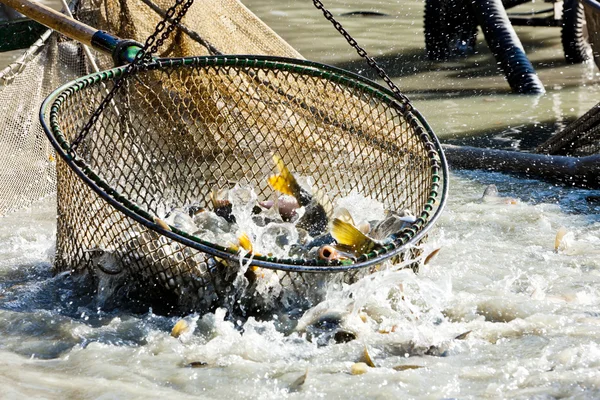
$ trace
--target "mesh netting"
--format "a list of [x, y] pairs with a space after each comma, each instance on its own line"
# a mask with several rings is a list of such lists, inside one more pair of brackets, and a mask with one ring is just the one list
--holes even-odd
[[[395, 259], [414, 258], [420, 250], [401, 246], [423, 240], [440, 185], [438, 148], [416, 114], [394, 103], [390, 93], [383, 93], [341, 72], [324, 71], [313, 65], [286, 67], [261, 65], [241, 59], [238, 64], [206, 65], [198, 58], [156, 66], [129, 81], [79, 147], [79, 160], [56, 160], [37, 123], [38, 105], [50, 90], [90, 71], [79, 44], [51, 41], [2, 73], [11, 80], [0, 93], [2, 138], [0, 151], [11, 158], [10, 167], [1, 170], [0, 213], [29, 204], [58, 188], [57, 271], [77, 271], [97, 281], [99, 289], [107, 272], [120, 280], [128, 298], [140, 300], [163, 312], [207, 311], [241, 296], [236, 282], [242, 273], [247, 282], [245, 309], [273, 304], [273, 297], [286, 301], [311, 302], [318, 299], [318, 289], [327, 281], [351, 282], [373, 270], [382, 253], [395, 255]], [[253, 184], [264, 198], [273, 195], [265, 180], [273, 171], [271, 156], [276, 151], [294, 172], [316, 178], [318, 186], [335, 199], [355, 189], [380, 201], [390, 210], [409, 209], [420, 218], [385, 249], [353, 259], [353, 268], [307, 260], [282, 260], [258, 256], [246, 274], [228, 249], [175, 230], [163, 232], [152, 220], [163, 209], [193, 201], [207, 206], [210, 189], [229, 186], [234, 182]], [[159, 50], [160, 57], [212, 54], [262, 54], [301, 58], [299, 54], [236, 0], [198, 1], [192, 6], [172, 36]], [[77, 17], [95, 27], [142, 42], [151, 34], [171, 2], [142, 0], [98, 1], [81, 1]], [[112, 74], [101, 74], [75, 86], [62, 101], [58, 122], [67, 146], [111, 87]], [[102, 69], [113, 67], [109, 56], [95, 54]], [[255, 290], [269, 283], [268, 296]], [[108, 256], [113, 265], [109, 271], [103, 266]], [[329, 272], [324, 274], [307, 273], [311, 268]]]
[[78, 46], [70, 42], [57, 42], [57, 36], [47, 32], [38, 42], [16, 61], [0, 72], [0, 154], [2, 154], [2, 166], [0, 170], [0, 215], [29, 205], [33, 202], [56, 191], [56, 181], [54, 152], [39, 123], [38, 110], [46, 96], [58, 86], [87, 72], [84, 67]]
[[[56, 191], [56, 174], [53, 151], [46, 139], [38, 120], [38, 112], [43, 99], [54, 89], [75, 78], [90, 73], [89, 64], [77, 43], [59, 40], [48, 32], [19, 59], [0, 72], [0, 152], [3, 158], [3, 165], [0, 171], [0, 215], [22, 208]], [[267, 54], [301, 58], [297, 52], [240, 3], [232, 0], [207, 1], [198, 0], [188, 12], [183, 23], [222, 52], [232, 54]], [[151, 34], [162, 16], [140, 0], [105, 1], [101, 0], [81, 0], [77, 14], [78, 18], [97, 28], [112, 32], [122, 37], [142, 41]], [[182, 56], [209, 54], [208, 50], [196, 40], [178, 29], [172, 40], [167, 40], [160, 52], [162, 56]], [[111, 57], [95, 53], [102, 70], [113, 67]], [[159, 9], [166, 10], [172, 3], [167, 0], [149, 3]]]
[[210, 192], [237, 183], [255, 186], [259, 198], [272, 198], [274, 194], [266, 179], [273, 173], [272, 154], [278, 153], [293, 171], [314, 178], [318, 187], [335, 200], [355, 190], [380, 202], [389, 210], [409, 210], [419, 217], [416, 223], [398, 233], [396, 240], [382, 249], [355, 257], [350, 268], [335, 260], [285, 259], [254, 255], [251, 263], [261, 269], [250, 269], [245, 278], [259, 286], [261, 279], [273, 280], [288, 293], [294, 288], [312, 289], [315, 285], [306, 283], [306, 272], [341, 272], [345, 282], [358, 276], [352, 268], [367, 267], [387, 256], [398, 255], [405, 244], [417, 241], [424, 234], [441, 187], [442, 162], [437, 144], [408, 105], [395, 102], [392, 94], [342, 71], [307, 62], [238, 57], [204, 57], [160, 61], [130, 77], [87, 136], [80, 142], [75, 159], [71, 157], [71, 143], [106, 94], [104, 83], [110, 86], [123, 69], [100, 73], [55, 92], [46, 109], [53, 137], [67, 162], [59, 161], [59, 234], [57, 268], [96, 271], [93, 249], [105, 249], [126, 265], [133, 282], [175, 295], [178, 309], [206, 310], [222, 303], [239, 271], [236, 253], [221, 244], [208, 242], [172, 227], [165, 232], [154, 221], [165, 210], [192, 203], [210, 209]]
[[562, 131], [553, 136], [536, 149], [537, 152], [555, 155], [563, 155], [579, 157], [587, 156], [600, 153], [600, 104], [597, 104], [585, 114], [569, 125]]

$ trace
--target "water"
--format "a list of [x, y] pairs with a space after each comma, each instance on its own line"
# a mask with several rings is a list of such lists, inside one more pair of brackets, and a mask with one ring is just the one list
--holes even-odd
[[[552, 186], [546, 183], [483, 172], [453, 172], [448, 207], [431, 234], [425, 251], [441, 248], [439, 253], [417, 276], [407, 271], [380, 272], [351, 286], [331, 291], [323, 305], [344, 315], [344, 326], [357, 334], [356, 341], [320, 347], [300, 333], [284, 336], [277, 329], [283, 321], [224, 321], [224, 312], [187, 317], [194, 330], [176, 339], [169, 335], [178, 318], [96, 309], [93, 300], [81, 295], [69, 277], [51, 275], [55, 223], [53, 198], [0, 220], [0, 380], [3, 398], [318, 398], [539, 398], [598, 398], [600, 394], [600, 213], [599, 192]], [[519, 34], [549, 93], [540, 97], [513, 96], [480, 42], [481, 53], [469, 59], [446, 64], [429, 62], [423, 57], [422, 2], [406, 1], [391, 4], [378, 2], [330, 3], [332, 11], [377, 10], [393, 15], [386, 18], [345, 18], [343, 23], [373, 55], [383, 58], [394, 79], [415, 103], [442, 139], [527, 149], [593, 105], [598, 99], [597, 71], [593, 65], [564, 66], [557, 29], [543, 28], [518, 29]], [[256, 0], [244, 2], [306, 57], [359, 70], [366, 69], [309, 2]], [[360, 375], [350, 375], [351, 365], [361, 360], [365, 345], [377, 366]], [[502, 196], [518, 200], [480, 202], [484, 189], [494, 183]], [[568, 232], [555, 252], [555, 236], [562, 226]], [[293, 382], [309, 370], [304, 384], [292, 391]], [[398, 371], [392, 368], [403, 365], [423, 367]], [[186, 367], [193, 362], [207, 363], [199, 368]], [[463, 340], [454, 338], [470, 331]]]

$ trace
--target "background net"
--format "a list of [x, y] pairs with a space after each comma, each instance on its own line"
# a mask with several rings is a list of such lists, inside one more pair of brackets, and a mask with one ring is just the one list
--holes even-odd
[[71, 42], [59, 41], [57, 35], [52, 35], [48, 32], [38, 42], [16, 61], [0, 72], [0, 153], [3, 161], [0, 170], [0, 216], [25, 206], [56, 191], [56, 180], [54, 152], [39, 122], [38, 112], [42, 102], [50, 92], [67, 81], [86, 73], [79, 46]]
[[[56, 178], [54, 153], [39, 123], [38, 113], [41, 103], [52, 90], [75, 78], [92, 71], [78, 43], [65, 40], [58, 35], [47, 32], [42, 39], [29, 49], [16, 61], [0, 72], [0, 152], [3, 158], [3, 166], [0, 170], [0, 215], [24, 207], [56, 191]], [[266, 54], [302, 58], [298, 53], [239, 2], [228, 0], [211, 1], [197, 0], [182, 23], [187, 26], [207, 43], [212, 43], [220, 52], [232, 54]], [[163, 17], [153, 9], [165, 10], [171, 5], [169, 1], [144, 2], [135, 0], [107, 1], [81, 0], [77, 6], [76, 17], [93, 26], [126, 38], [142, 41], [153, 32], [155, 26]], [[209, 49], [178, 29], [172, 39], [167, 41], [161, 50], [161, 56], [182, 56], [210, 54]], [[113, 68], [111, 57], [94, 52], [101, 69]]]
[[[582, 156], [587, 156], [595, 154], [600, 154], [600, 102], [578, 119], [569, 125], [562, 131], [553, 136], [544, 143], [539, 146], [535, 151], [542, 153], [555, 155]], [[597, 53], [600, 48], [600, 11], [597, 7], [597, 3], [593, 4], [590, 2], [585, 1], [583, 2], [587, 27], [586, 32], [588, 36], [587, 40], [592, 45], [594, 60], [598, 68], [600, 68], [600, 54]]]

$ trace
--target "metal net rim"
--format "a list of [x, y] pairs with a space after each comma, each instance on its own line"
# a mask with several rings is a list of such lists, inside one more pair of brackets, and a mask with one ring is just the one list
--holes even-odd
[[344, 261], [334, 260], [329, 261], [297, 258], [282, 258], [254, 255], [242, 256], [225, 247], [206, 241], [171, 226], [168, 231], [155, 222], [155, 217], [113, 188], [95, 171], [73, 152], [70, 144], [65, 138], [57, 120], [62, 105], [68, 97], [85, 88], [105, 81], [116, 80], [123, 76], [126, 66], [119, 67], [91, 74], [67, 83], [53, 91], [45, 100], [40, 109], [40, 122], [49, 140], [60, 156], [75, 173], [102, 198], [118, 210], [148, 228], [175, 241], [213, 256], [264, 268], [293, 272], [341, 272], [368, 267], [382, 262], [403, 252], [423, 238], [441, 214], [445, 206], [448, 192], [448, 167], [442, 147], [434, 132], [419, 111], [415, 109], [409, 101], [398, 99], [392, 91], [360, 75], [335, 67], [311, 61], [281, 57], [249, 55], [219, 55], [178, 58], [157, 59], [133, 72], [155, 70], [168, 67], [202, 67], [207, 66], [250, 67], [279, 70], [323, 78], [347, 86], [359, 87], [374, 95], [404, 116], [413, 116], [420, 138], [426, 148], [432, 174], [428, 198], [415, 223], [396, 234], [394, 241], [377, 250]]

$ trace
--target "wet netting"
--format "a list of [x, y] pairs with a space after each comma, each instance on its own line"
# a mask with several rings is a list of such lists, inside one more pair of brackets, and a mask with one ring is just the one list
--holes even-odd
[[56, 176], [54, 151], [47, 139], [39, 122], [38, 110], [46, 96], [58, 86], [87, 72], [77, 45], [72, 42], [58, 41], [58, 35], [52, 35], [49, 30], [29, 49], [20, 57], [0, 72], [0, 152], [2, 159], [0, 170], [0, 216], [30, 205], [35, 201], [55, 193], [56, 189]]
[[586, 113], [575, 121], [570, 124], [562, 131], [553, 136], [536, 149], [537, 152], [547, 154], [580, 157], [588, 156], [596, 154], [600, 154], [600, 103], [597, 104]]

